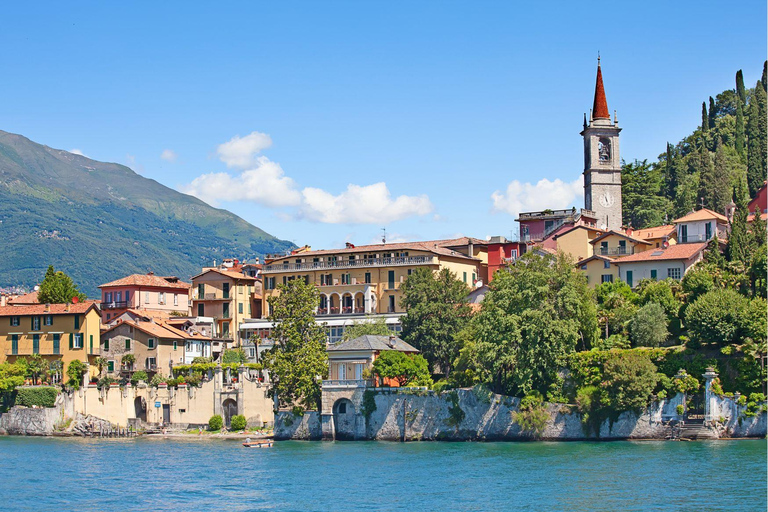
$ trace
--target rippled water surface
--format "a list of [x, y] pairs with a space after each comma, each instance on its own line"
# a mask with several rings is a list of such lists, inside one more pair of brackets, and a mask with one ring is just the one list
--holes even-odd
[[766, 440], [702, 442], [513, 443], [322, 443], [282, 442], [269, 449], [245, 449], [236, 441], [208, 441], [167, 439], [99, 440], [0, 437], [0, 509], [17, 511], [157, 511], [336, 510], [561, 510], [576, 511], [611, 510], [681, 510], [766, 511]]

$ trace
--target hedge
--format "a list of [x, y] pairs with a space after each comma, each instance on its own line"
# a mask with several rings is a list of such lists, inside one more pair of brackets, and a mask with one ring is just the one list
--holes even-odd
[[28, 407], [36, 406], [43, 407], [54, 407], [59, 390], [53, 387], [21, 387], [17, 389], [15, 405], [18, 405]]

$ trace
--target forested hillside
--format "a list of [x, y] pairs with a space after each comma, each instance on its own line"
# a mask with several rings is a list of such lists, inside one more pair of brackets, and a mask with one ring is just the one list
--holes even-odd
[[766, 93], [767, 77], [764, 63], [762, 78], [751, 88], [745, 88], [741, 69], [735, 75], [735, 89], [728, 89], [702, 103], [702, 124], [692, 134], [675, 144], [668, 144], [665, 152], [661, 154], [656, 162], [636, 161], [624, 165], [622, 173], [623, 222], [636, 228], [660, 225], [702, 206], [722, 213], [731, 201], [739, 202], [739, 195], [753, 197], [766, 178]]

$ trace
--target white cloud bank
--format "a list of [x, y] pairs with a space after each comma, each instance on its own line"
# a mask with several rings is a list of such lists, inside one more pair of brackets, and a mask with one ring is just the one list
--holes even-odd
[[570, 183], [566, 183], [559, 179], [552, 181], [543, 178], [535, 184], [514, 180], [508, 184], [506, 191], [495, 191], [491, 196], [494, 211], [505, 212], [517, 217], [520, 212], [539, 211], [546, 209], [565, 209], [579, 202], [583, 195], [583, 182], [580, 178]]
[[218, 146], [217, 153], [220, 160], [230, 168], [240, 169], [239, 175], [222, 172], [204, 174], [196, 178], [190, 184], [179, 187], [181, 191], [195, 196], [215, 206], [221, 201], [250, 201], [272, 208], [292, 208], [294, 213], [279, 212], [283, 218], [301, 218], [316, 222], [335, 224], [363, 224], [386, 223], [414, 216], [427, 215], [433, 211], [433, 206], [427, 195], [409, 196], [403, 195], [393, 198], [386, 184], [382, 182], [363, 186], [350, 183], [343, 193], [336, 195], [319, 188], [309, 187], [300, 190], [294, 180], [286, 175], [280, 165], [258, 154], [272, 145], [272, 138], [264, 133], [254, 132], [244, 137], [237, 136]]
[[178, 155], [173, 150], [169, 149], [164, 149], [166, 150], [163, 150], [160, 156], [161, 159], [170, 162], [175, 162], [177, 159]]

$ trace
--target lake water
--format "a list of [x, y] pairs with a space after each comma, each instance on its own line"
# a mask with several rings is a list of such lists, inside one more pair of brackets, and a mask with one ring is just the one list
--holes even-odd
[[579, 511], [653, 510], [766, 511], [766, 440], [695, 442], [451, 443], [281, 442], [269, 449], [245, 449], [236, 441], [206, 441], [170, 439], [102, 440], [0, 437], [0, 509], [16, 511], [161, 511], [334, 510], [556, 510]]

